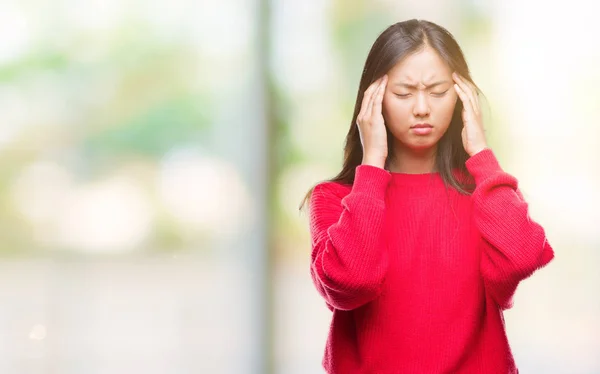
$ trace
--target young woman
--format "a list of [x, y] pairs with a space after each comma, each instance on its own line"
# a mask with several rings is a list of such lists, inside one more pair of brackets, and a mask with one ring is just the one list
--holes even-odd
[[311, 274], [317, 289], [333, 313], [323, 364], [328, 373], [344, 374], [361, 373], [383, 374], [388, 373], [518, 373], [505, 333], [503, 310], [509, 309], [518, 283], [552, 260], [554, 253], [541, 226], [532, 220], [515, 178], [503, 171], [485, 139], [477, 88], [471, 79], [466, 61], [458, 44], [447, 30], [431, 22], [411, 20], [392, 25], [379, 36], [368, 55], [360, 82], [354, 113], [346, 140], [343, 168], [334, 179], [319, 184], [309, 193], [312, 248]]

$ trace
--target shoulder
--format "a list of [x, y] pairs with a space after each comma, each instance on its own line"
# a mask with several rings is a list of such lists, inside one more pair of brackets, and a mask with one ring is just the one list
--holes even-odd
[[350, 193], [352, 185], [348, 184], [344, 184], [337, 182], [328, 181], [324, 181], [317, 184], [314, 188], [311, 197], [311, 201], [316, 200], [321, 200], [323, 199], [328, 200], [335, 199], [340, 200]]
[[470, 195], [474, 192], [475, 186], [476, 188], [474, 177], [470, 174], [468, 170], [459, 168], [454, 168], [452, 171], [452, 175], [455, 181], [465, 190], [468, 195]]
[[318, 231], [328, 227], [334, 222], [338, 220], [342, 210], [342, 202], [345, 196], [349, 194], [352, 186], [335, 182], [327, 181], [319, 183], [314, 187], [309, 200], [309, 214], [312, 230]]
[[458, 182], [463, 183], [473, 183], [473, 177], [466, 168], [462, 169], [457, 167], [452, 169], [452, 173], [454, 177]]

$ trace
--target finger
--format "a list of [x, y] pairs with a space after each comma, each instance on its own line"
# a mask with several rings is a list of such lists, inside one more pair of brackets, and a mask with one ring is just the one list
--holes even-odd
[[454, 87], [457, 93], [463, 104], [463, 107], [465, 111], [465, 113], [463, 113], [463, 122], [467, 122], [465, 120], [469, 118], [464, 116], [468, 116], [472, 114], [474, 115], [473, 107], [470, 99], [458, 84], [454, 84]]
[[363, 99], [361, 105], [361, 109], [358, 116], [357, 117], [357, 121], [359, 121], [368, 113], [367, 109], [369, 105], [373, 91], [377, 86], [377, 81], [375, 81], [369, 86], [363, 95]]
[[359, 121], [363, 118], [369, 103], [371, 91], [372, 91], [370, 86], [363, 94], [362, 102], [361, 104], [361, 108], [357, 117], [357, 121]]
[[459, 78], [467, 88], [466, 92], [470, 99], [473, 105], [474, 112], [478, 115], [480, 114], [480, 109], [478, 97], [478, 92], [473, 83], [470, 82], [465, 79], [461, 76], [459, 76]]
[[471, 88], [461, 76], [456, 73], [453, 74], [454, 79], [459, 86], [463, 92], [468, 98], [471, 103], [472, 108], [475, 113], [478, 113], [478, 109], [476, 105], [477, 102], [475, 100], [473, 96], [472, 90]]
[[464, 79], [456, 73], [454, 73], [453, 76], [455, 80], [468, 98], [471, 103], [472, 108], [474, 113], [479, 116], [479, 107], [478, 100], [475, 99], [474, 91], [472, 87], [467, 83], [465, 79]]
[[479, 96], [479, 91], [477, 87], [476, 87], [474, 83], [466, 81], [463, 79], [469, 86], [470, 87], [473, 94], [473, 97], [475, 101], [475, 104], [478, 110], [478, 112], [480, 111]]
[[382, 114], [382, 103], [384, 95], [386, 90], [387, 80], [387, 75], [384, 75], [378, 89], [377, 93], [374, 98], [373, 101], [373, 106], [372, 110], [371, 115], [375, 115]]
[[461, 78], [465, 84], [467, 84], [470, 89], [471, 95], [471, 96], [472, 101], [473, 99], [474, 107], [479, 115], [480, 112], [479, 95], [479, 92], [477, 88], [474, 83], [470, 82], [465, 79], [461, 77]]
[[372, 113], [373, 104], [374, 100], [378, 93], [380, 88], [382, 77], [375, 82], [376, 84], [375, 88], [371, 95], [365, 114], [366, 117], [370, 117]]

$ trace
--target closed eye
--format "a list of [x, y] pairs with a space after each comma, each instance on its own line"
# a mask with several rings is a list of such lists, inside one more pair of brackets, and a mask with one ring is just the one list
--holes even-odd
[[410, 93], [402, 94], [395, 93], [396, 96], [402, 98], [406, 98], [410, 96], [411, 95]]
[[446, 91], [440, 92], [431, 92], [431, 95], [435, 97], [443, 97], [448, 91], [447, 89]]

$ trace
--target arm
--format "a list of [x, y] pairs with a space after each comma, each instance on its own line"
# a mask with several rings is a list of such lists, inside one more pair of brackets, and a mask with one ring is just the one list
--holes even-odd
[[475, 179], [476, 187], [472, 197], [473, 201], [474, 221], [483, 238], [482, 254], [480, 267], [486, 289], [502, 310], [512, 307], [512, 298], [520, 281], [526, 278], [551, 261], [554, 256], [553, 250], [548, 242], [543, 228], [530, 218], [527, 204], [519, 190], [517, 180], [501, 169], [495, 156], [490, 149], [486, 149], [471, 157], [465, 164]]
[[388, 267], [388, 258], [386, 250], [381, 241], [385, 210], [385, 194], [390, 178], [389, 172], [377, 167], [366, 165], [359, 165], [356, 170], [355, 181], [349, 194], [342, 196], [341, 186], [331, 183], [323, 183], [315, 187], [310, 202], [310, 227], [312, 243], [311, 268], [311, 275], [317, 289], [331, 307], [343, 310], [351, 310], [365, 304], [378, 296]]

